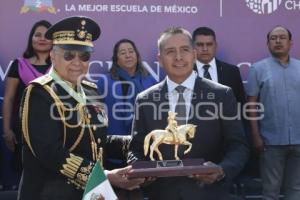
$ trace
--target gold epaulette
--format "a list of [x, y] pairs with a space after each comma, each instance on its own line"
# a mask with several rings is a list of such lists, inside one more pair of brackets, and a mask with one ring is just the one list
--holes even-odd
[[33, 83], [37, 83], [41, 85], [44, 85], [48, 83], [54, 79], [48, 74], [42, 76], [38, 78], [37, 78], [30, 82]]
[[82, 84], [86, 85], [95, 89], [97, 89], [97, 85], [94, 83], [89, 81], [83, 80], [82, 79]]

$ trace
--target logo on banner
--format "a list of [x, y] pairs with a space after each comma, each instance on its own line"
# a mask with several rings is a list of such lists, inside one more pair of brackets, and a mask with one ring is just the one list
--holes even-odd
[[246, 0], [246, 3], [249, 8], [254, 12], [258, 14], [270, 14], [277, 10], [279, 6], [282, 2], [282, 0]]
[[24, 0], [24, 4], [21, 9], [20, 12], [20, 14], [24, 14], [30, 11], [39, 12], [48, 12], [54, 14], [56, 14], [56, 9], [53, 5], [52, 0]]

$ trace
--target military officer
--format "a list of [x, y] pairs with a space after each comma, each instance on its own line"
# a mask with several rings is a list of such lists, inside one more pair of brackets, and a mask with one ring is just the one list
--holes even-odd
[[[100, 26], [90, 18], [77, 16], [64, 19], [49, 28], [45, 35], [47, 39], [53, 40], [53, 48], [50, 55], [53, 66], [49, 73], [35, 80], [27, 87], [22, 102], [21, 109], [22, 127], [25, 144], [23, 151], [24, 168], [19, 193], [19, 200], [45, 199], [52, 200], [81, 199], [88, 177], [96, 161], [101, 160], [111, 152], [122, 151], [122, 140], [106, 137], [107, 117], [98, 95], [96, 85], [83, 79], [87, 72], [94, 41], [100, 36]], [[125, 189], [134, 189], [145, 180], [141, 179], [127, 180], [126, 175], [130, 167], [119, 169], [111, 171], [105, 171], [108, 178], [112, 185]]]

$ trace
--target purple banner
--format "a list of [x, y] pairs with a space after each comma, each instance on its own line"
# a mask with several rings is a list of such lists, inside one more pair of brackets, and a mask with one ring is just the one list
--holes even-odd
[[90, 73], [106, 72], [111, 63], [112, 49], [115, 42], [122, 38], [132, 39], [138, 46], [144, 62], [152, 75], [157, 79], [163, 75], [156, 59], [157, 49], [156, 43], [160, 33], [169, 26], [181, 26], [191, 31], [200, 26], [208, 26], [214, 29], [217, 35], [218, 46], [217, 57], [225, 61], [239, 66], [245, 83], [249, 66], [254, 62], [269, 55], [266, 45], [266, 34], [275, 25], [282, 25], [290, 29], [293, 35], [294, 45], [290, 54], [299, 59], [300, 45], [300, 30], [297, 20], [300, 16], [300, 0], [294, 0], [196, 0], [166, 0], [162, 1], [154, 0], [87, 0], [75, 0], [71, 1], [63, 0], [11, 0], [1, 2], [0, 11], [1, 26], [0, 41], [0, 75], [1, 81], [0, 86], [1, 98], [3, 94], [3, 86], [9, 64], [15, 58], [21, 56], [26, 46], [28, 35], [33, 23], [41, 19], [45, 19], [53, 23], [67, 16], [80, 15], [88, 16], [96, 20], [101, 26], [102, 34], [97, 42], [90, 66]]

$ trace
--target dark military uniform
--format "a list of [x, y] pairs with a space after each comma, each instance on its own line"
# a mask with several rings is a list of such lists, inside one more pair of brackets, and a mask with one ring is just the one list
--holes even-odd
[[[81, 78], [78, 76], [76, 83], [72, 80], [74, 84], [67, 82], [69, 73], [61, 75], [57, 71], [60, 67], [66, 70], [67, 66], [64, 63], [59, 66], [54, 65], [48, 74], [35, 80], [26, 88], [20, 110], [24, 140], [23, 159], [23, 173], [20, 187], [19, 196], [19, 200], [80, 200], [88, 178], [94, 165], [97, 160], [102, 160], [106, 152], [111, 153], [107, 156], [118, 158], [123, 155], [128, 139], [123, 142], [123, 138], [119, 138], [115, 136], [107, 138], [106, 134], [107, 118], [97, 92], [97, 88], [95, 84], [85, 81], [77, 82]], [[89, 59], [89, 52], [93, 51], [93, 43], [100, 35], [100, 28], [96, 22], [89, 18], [81, 16], [75, 16], [61, 20], [48, 29], [45, 35], [46, 38], [52, 40], [55, 48], [64, 49], [65, 53], [59, 59], [70, 62], [77, 56], [85, 65], [77, 65], [80, 67], [87, 67], [87, 63]], [[74, 55], [74, 51], [80, 52]], [[51, 58], [55, 60], [56, 56]], [[64, 76], [67, 80], [62, 79]], [[114, 154], [119, 155], [115, 157]]]
[[115, 153], [119, 154], [115, 147], [119, 147], [120, 151], [123, 145], [121, 140], [115, 140], [111, 138], [107, 140], [106, 135], [106, 130], [107, 122], [103, 107], [98, 96], [95, 84], [85, 81], [81, 84], [87, 99], [86, 106], [81, 107], [79, 103], [72, 97], [58, 84], [54, 81], [50, 75], [46, 75], [32, 82], [26, 90], [21, 107], [23, 133], [26, 142], [23, 149], [24, 169], [20, 191], [20, 200], [27, 200], [49, 199], [63, 200], [70, 199], [74, 200], [82, 198], [83, 189], [96, 159], [101, 159], [102, 154], [99, 147], [102, 147], [105, 153], [107, 141], [111, 144], [114, 140], [116, 145], [108, 145]]

